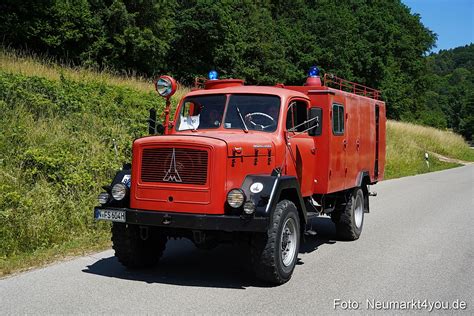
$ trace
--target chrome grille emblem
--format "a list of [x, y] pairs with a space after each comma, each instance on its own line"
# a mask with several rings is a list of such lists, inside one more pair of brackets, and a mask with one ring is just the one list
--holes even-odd
[[175, 182], [179, 183], [182, 182], [181, 178], [176, 167], [176, 161], [175, 152], [175, 148], [173, 148], [173, 150], [171, 158], [170, 166], [165, 176], [164, 175], [163, 181], [168, 182]]

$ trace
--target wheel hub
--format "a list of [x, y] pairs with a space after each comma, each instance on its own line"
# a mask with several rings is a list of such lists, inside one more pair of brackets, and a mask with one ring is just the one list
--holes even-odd
[[364, 211], [362, 199], [359, 194], [356, 198], [355, 205], [354, 214], [355, 224], [357, 228], [361, 228], [363, 219], [363, 215]]
[[296, 226], [295, 222], [293, 218], [288, 218], [285, 223], [282, 230], [281, 241], [281, 257], [282, 261], [285, 266], [289, 266], [293, 261], [296, 254]]

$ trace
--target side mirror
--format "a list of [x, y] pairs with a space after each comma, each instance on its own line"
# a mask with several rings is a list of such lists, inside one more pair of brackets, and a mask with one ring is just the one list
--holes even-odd
[[309, 109], [308, 128], [309, 128], [308, 132], [309, 136], [317, 136], [321, 135], [322, 131], [322, 109], [317, 107], [313, 107]]
[[156, 134], [156, 109], [152, 108], [149, 111], [148, 125], [148, 132], [151, 136], [152, 135]]

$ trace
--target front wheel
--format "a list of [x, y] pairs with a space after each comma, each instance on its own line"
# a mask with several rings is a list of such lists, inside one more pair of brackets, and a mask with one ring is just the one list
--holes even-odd
[[336, 225], [336, 232], [339, 239], [346, 240], [355, 240], [359, 238], [363, 228], [365, 206], [364, 205], [364, 194], [362, 188], [356, 187], [348, 194], [347, 202], [344, 207], [337, 209], [331, 213], [332, 219]]
[[269, 227], [268, 232], [254, 234], [251, 241], [251, 251], [253, 267], [257, 277], [265, 281], [278, 284], [282, 284], [288, 281], [291, 277], [296, 263], [299, 250], [300, 238], [300, 223], [298, 213], [294, 203], [287, 200], [282, 200], [277, 205], [273, 213]]

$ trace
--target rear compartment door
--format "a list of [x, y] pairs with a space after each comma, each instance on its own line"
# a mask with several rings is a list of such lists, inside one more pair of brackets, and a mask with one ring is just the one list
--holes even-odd
[[360, 112], [359, 99], [355, 97], [353, 98], [346, 98], [345, 116], [346, 116], [345, 138], [347, 142], [345, 149], [346, 153], [345, 162], [345, 188], [350, 188], [356, 186], [356, 181], [360, 168], [359, 162], [360, 146], [360, 135], [359, 126]]
[[329, 174], [329, 192], [333, 192], [343, 190], [345, 185], [346, 167], [346, 151], [348, 143], [346, 130], [346, 113], [344, 103], [337, 101], [332, 104], [330, 113], [331, 125], [330, 159]]

